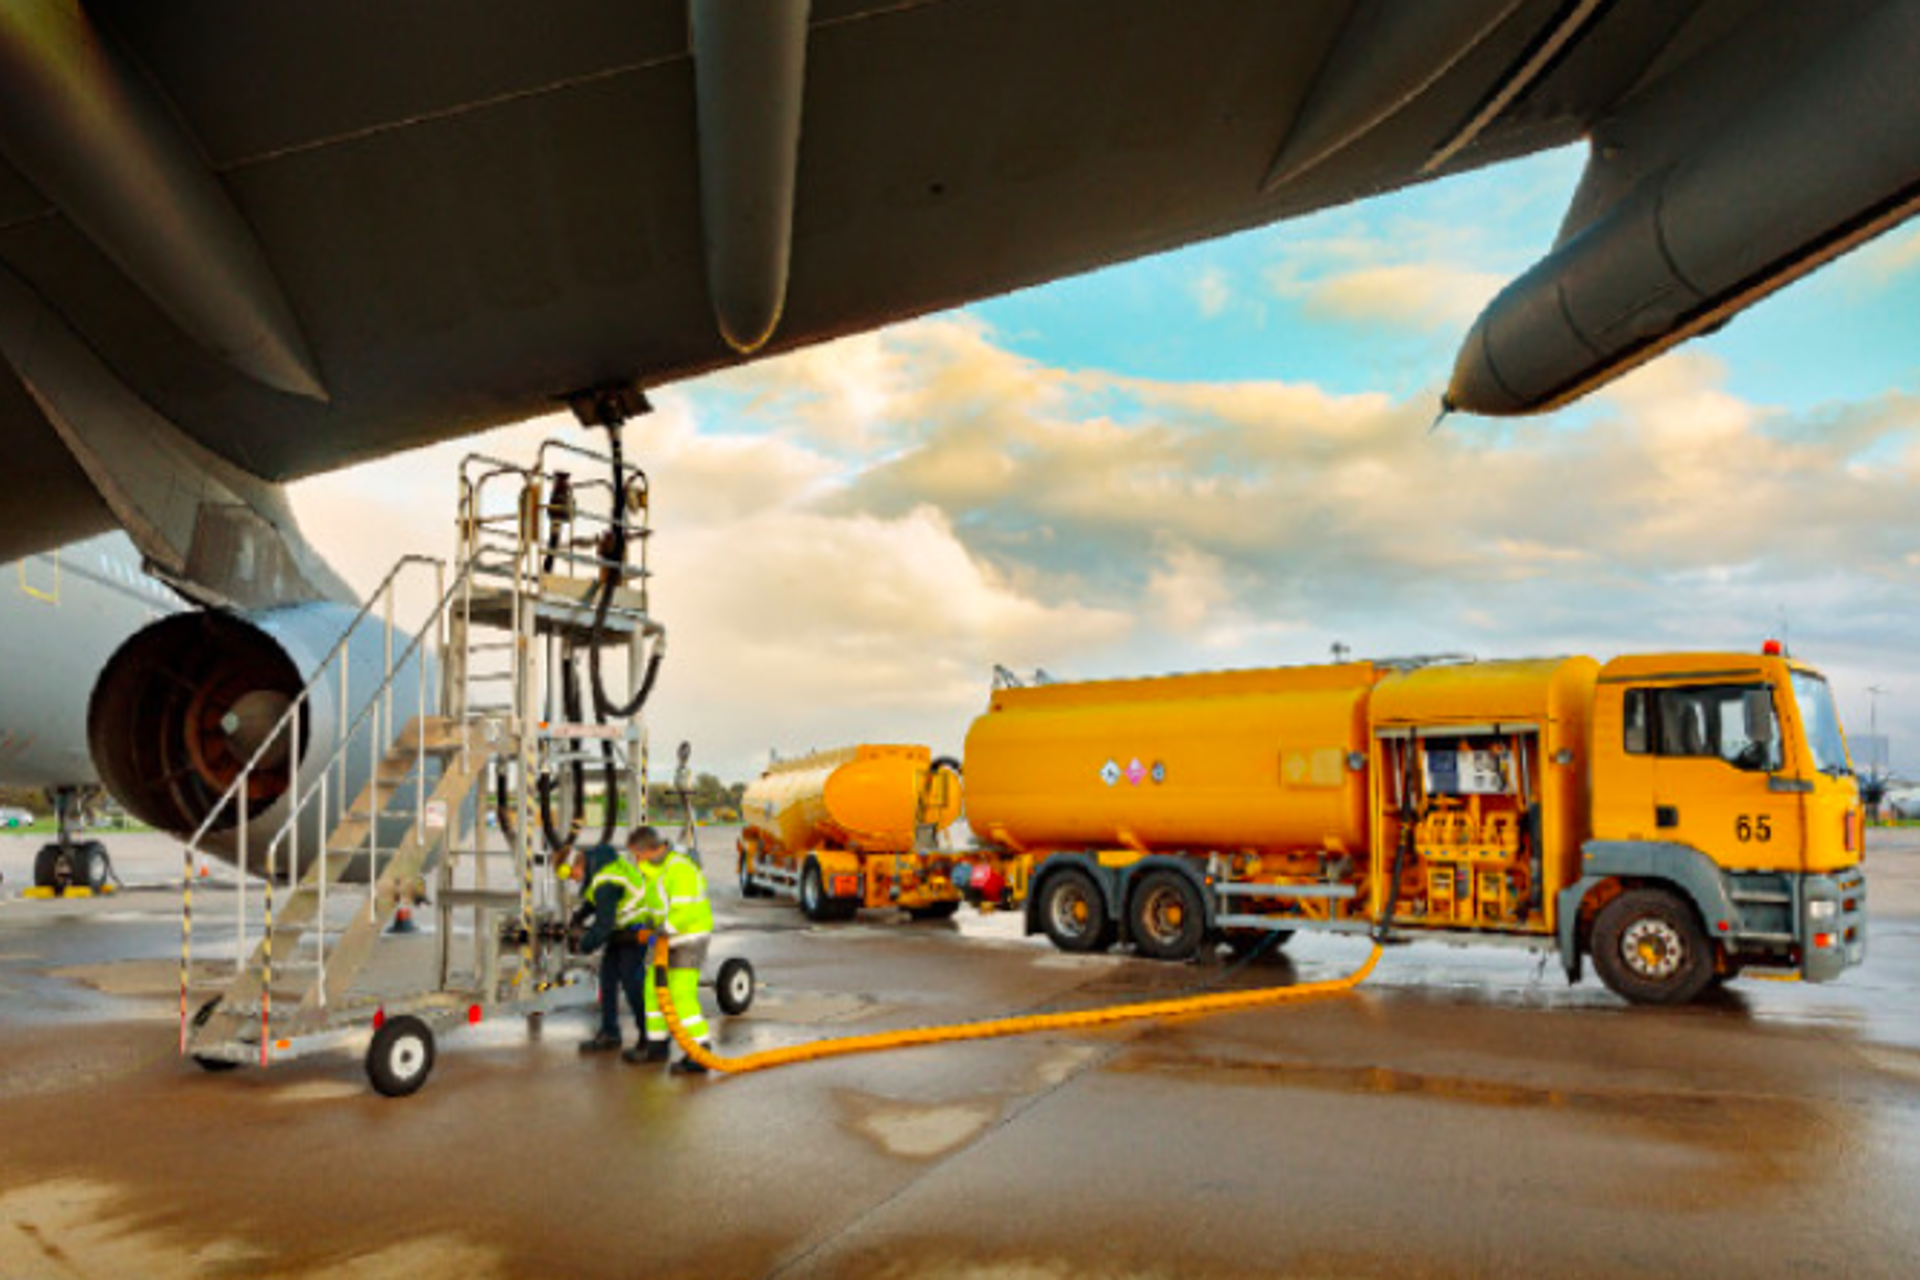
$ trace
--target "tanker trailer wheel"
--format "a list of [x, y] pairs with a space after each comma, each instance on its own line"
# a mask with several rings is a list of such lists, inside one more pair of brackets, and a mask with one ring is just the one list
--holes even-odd
[[1129, 925], [1139, 953], [1150, 958], [1171, 961], [1185, 961], [1195, 956], [1206, 934], [1205, 906], [1199, 891], [1189, 878], [1173, 870], [1163, 868], [1150, 871], [1140, 877], [1129, 900]]
[[1091, 876], [1079, 868], [1067, 868], [1048, 877], [1040, 891], [1037, 913], [1044, 932], [1059, 950], [1072, 953], [1087, 953], [1107, 950], [1115, 941], [1115, 931], [1099, 887]]
[[388, 1020], [376, 1031], [366, 1057], [366, 1070], [374, 1090], [387, 1097], [404, 1097], [416, 1092], [425, 1082], [433, 1067], [435, 1058], [434, 1036], [426, 1023], [413, 1016], [400, 1016]]
[[801, 880], [799, 902], [802, 911], [808, 920], [818, 923], [837, 922], [851, 919], [857, 913], [858, 905], [856, 900], [832, 897], [826, 892], [824, 876], [817, 860], [809, 858], [805, 865]]
[[722, 1012], [730, 1016], [743, 1015], [751, 1006], [756, 990], [756, 976], [752, 964], [744, 958], [734, 957], [722, 962], [717, 971], [714, 984], [717, 1003]]
[[1595, 921], [1590, 945], [1594, 965], [1605, 985], [1624, 999], [1636, 1004], [1675, 1005], [1693, 1001], [1707, 986], [1715, 973], [1710, 944], [1689, 905], [1664, 889], [1642, 888], [1627, 890], [1603, 908]]
[[770, 890], [753, 882], [749, 873], [749, 861], [746, 853], [741, 853], [738, 862], [738, 884], [740, 895], [743, 899], [757, 899], [771, 896]]

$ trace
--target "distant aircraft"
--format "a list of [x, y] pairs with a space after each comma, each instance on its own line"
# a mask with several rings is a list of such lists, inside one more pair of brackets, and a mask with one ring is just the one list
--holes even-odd
[[1920, 787], [1897, 784], [1889, 788], [1882, 800], [1883, 807], [1895, 817], [1906, 820], [1920, 819]]
[[[203, 671], [180, 707], [144, 704], [138, 679], [109, 679], [92, 703], [96, 732], [141, 760], [174, 712], [270, 695], [234, 673], [275, 685], [342, 615], [309, 612], [276, 631], [260, 620], [298, 602], [344, 602], [346, 589], [297, 534], [279, 490], [283, 481], [532, 416], [566, 400], [610, 421], [645, 387], [1584, 139], [1589, 163], [1554, 246], [1471, 327], [1453, 370], [1446, 405], [1485, 414], [1536, 412], [1579, 396], [1914, 214], [1920, 190], [1920, 0], [1352, 0], [1310, 4], [1104, 0], [1022, 5], [884, 0], [427, 0], [404, 6], [204, 0], [13, 0], [0, 7], [0, 431], [11, 492], [0, 510], [0, 560], [12, 561], [121, 526], [151, 571], [212, 612], [204, 634], [166, 623], [172, 653], [230, 644], [241, 664]], [[204, 807], [206, 780], [129, 779], [101, 766], [130, 812], [172, 829]]]
[[76, 838], [78, 820], [100, 788], [86, 738], [88, 693], [113, 651], [134, 633], [182, 607], [178, 597], [142, 572], [137, 554], [124, 536], [112, 533], [0, 568], [0, 780], [9, 786], [44, 788], [61, 820], [58, 836], [38, 852], [33, 870], [38, 884], [60, 880], [100, 888], [108, 867], [100, 842]]

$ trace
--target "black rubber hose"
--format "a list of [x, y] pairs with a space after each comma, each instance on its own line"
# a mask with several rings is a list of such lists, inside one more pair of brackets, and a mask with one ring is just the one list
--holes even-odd
[[1385, 941], [1396, 911], [1405, 856], [1412, 848], [1415, 838], [1415, 826], [1420, 814], [1412, 802], [1415, 740], [1410, 736], [1406, 742], [1406, 754], [1402, 771], [1402, 793], [1400, 811], [1401, 826], [1400, 837], [1396, 844], [1383, 912], [1374, 930], [1375, 941]]
[[572, 498], [569, 472], [555, 472], [553, 491], [547, 505], [549, 533], [545, 554], [542, 561], [542, 573], [547, 576], [553, 573], [561, 539], [562, 517], [570, 507]]
[[[550, 852], [571, 844], [583, 823], [586, 795], [585, 767], [577, 758], [570, 765], [574, 796], [574, 817], [570, 831], [563, 838], [553, 819], [552, 794], [555, 783], [551, 776], [543, 776], [538, 781], [539, 813], [543, 834]], [[569, 663], [562, 663], [562, 688], [564, 708], [570, 720], [578, 720], [578, 692]]]
[[625, 472], [621, 432], [617, 426], [609, 426], [608, 431], [612, 456], [613, 490], [608, 555], [613, 567], [602, 569], [602, 581], [589, 638], [589, 669], [596, 713], [616, 719], [628, 719], [638, 714], [646, 705], [657, 678], [663, 655], [657, 648], [650, 656], [640, 687], [630, 702], [624, 705], [615, 702], [606, 692], [601, 664], [600, 646], [614, 591], [626, 562], [627, 543], [625, 525]]
[[510, 807], [505, 768], [495, 767], [495, 792], [496, 814], [501, 831], [510, 839], [514, 832], [514, 821]]
[[[604, 798], [603, 823], [599, 844], [610, 845], [614, 842], [619, 792], [619, 768], [613, 743], [610, 739], [602, 738]], [[582, 715], [578, 672], [570, 655], [564, 663], [563, 698], [566, 714], [570, 722], [579, 722]], [[608, 722], [603, 710], [595, 706], [595, 721], [603, 726]], [[584, 785], [582, 781], [577, 815], [585, 815]], [[582, 819], [576, 817], [576, 828]]]

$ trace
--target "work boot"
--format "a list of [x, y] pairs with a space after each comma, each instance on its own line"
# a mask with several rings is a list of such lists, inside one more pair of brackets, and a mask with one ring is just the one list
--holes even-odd
[[682, 1075], [707, 1075], [710, 1069], [704, 1064], [690, 1057], [682, 1057], [672, 1063], [669, 1074]]
[[622, 1042], [619, 1034], [600, 1031], [590, 1038], [579, 1043], [578, 1050], [582, 1055], [614, 1051], [620, 1048]]
[[626, 1062], [637, 1065], [647, 1063], [662, 1063], [669, 1059], [669, 1046], [664, 1040], [642, 1042], [623, 1052], [622, 1057]]

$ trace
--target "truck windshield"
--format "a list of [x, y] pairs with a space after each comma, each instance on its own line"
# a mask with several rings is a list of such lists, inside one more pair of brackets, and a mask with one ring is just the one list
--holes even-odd
[[1850, 768], [1837, 716], [1827, 682], [1821, 677], [1804, 671], [1793, 671], [1791, 675], [1794, 694], [1814, 767], [1821, 773], [1833, 774], [1846, 773]]

